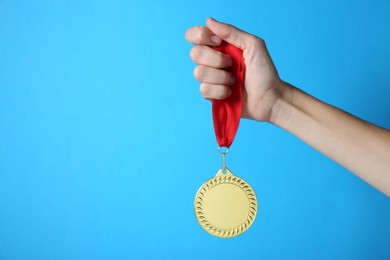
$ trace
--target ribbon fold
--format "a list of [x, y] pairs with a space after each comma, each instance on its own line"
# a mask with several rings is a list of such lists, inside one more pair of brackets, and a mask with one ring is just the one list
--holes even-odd
[[231, 87], [232, 93], [228, 98], [221, 100], [212, 100], [212, 114], [215, 134], [219, 146], [229, 148], [233, 142], [238, 129], [242, 112], [242, 95], [245, 78], [245, 65], [242, 50], [224, 41], [219, 46], [213, 47], [213, 49], [228, 55], [233, 59], [233, 63], [229, 70], [235, 77], [235, 82]]

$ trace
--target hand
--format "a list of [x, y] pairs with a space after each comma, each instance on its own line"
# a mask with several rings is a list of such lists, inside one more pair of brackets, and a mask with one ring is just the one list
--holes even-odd
[[245, 84], [243, 92], [243, 113], [242, 117], [262, 121], [271, 121], [271, 119], [275, 105], [282, 94], [284, 86], [283, 82], [281, 81], [263, 40], [230, 25], [219, 22], [210, 18], [206, 21], [207, 27], [197, 26], [191, 28], [187, 30], [185, 37], [189, 42], [195, 45], [192, 49], [190, 53], [191, 58], [197, 65], [194, 71], [194, 75], [197, 80], [201, 82], [200, 89], [203, 96], [208, 99], [223, 99], [231, 95], [230, 86], [235, 80], [233, 75], [226, 70], [232, 65], [232, 59], [228, 56], [212, 49], [211, 47], [219, 45], [223, 40], [243, 50], [243, 55], [246, 67]]

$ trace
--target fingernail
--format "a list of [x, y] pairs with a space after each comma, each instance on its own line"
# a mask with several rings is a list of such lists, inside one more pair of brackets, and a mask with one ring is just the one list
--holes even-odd
[[218, 36], [214, 35], [212, 36], [211, 37], [211, 41], [216, 44], [219, 45], [221, 42], [221, 40]]

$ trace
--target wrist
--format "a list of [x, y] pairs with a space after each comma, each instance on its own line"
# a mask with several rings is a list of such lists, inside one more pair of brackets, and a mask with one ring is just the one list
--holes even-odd
[[281, 81], [279, 85], [278, 85], [276, 89], [277, 93], [277, 98], [272, 107], [270, 116], [269, 121], [271, 123], [282, 128], [284, 128], [290, 117], [292, 110], [293, 105], [294, 87], [287, 83], [288, 82]]

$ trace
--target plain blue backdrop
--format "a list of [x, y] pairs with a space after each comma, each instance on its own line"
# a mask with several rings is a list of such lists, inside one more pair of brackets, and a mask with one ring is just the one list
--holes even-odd
[[260, 200], [257, 220], [245, 234], [232, 239], [219, 239], [208, 234], [198, 225], [193, 212], [193, 201], [196, 191], [203, 182], [215, 175], [221, 164], [213, 131], [210, 103], [202, 99], [192, 72], [194, 66], [189, 57], [191, 46], [184, 39], [185, 30], [192, 25], [203, 25], [208, 15], [233, 24], [265, 39], [270, 52], [282, 78], [324, 101], [333, 104], [375, 124], [390, 128], [390, 1], [383, 1], [148, 1], [34, 1], [0, 0], [0, 259], [265, 259], [390, 259], [390, 199], [288, 133], [269, 124], [243, 120], [228, 158], [228, 167], [251, 184]]

